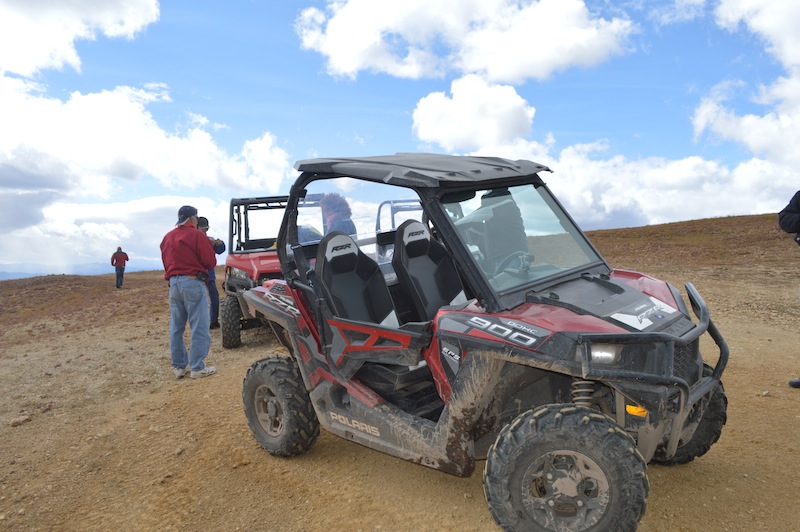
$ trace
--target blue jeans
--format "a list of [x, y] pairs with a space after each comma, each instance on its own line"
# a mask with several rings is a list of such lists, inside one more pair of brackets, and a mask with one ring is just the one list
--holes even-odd
[[210, 307], [210, 323], [215, 324], [219, 324], [219, 294], [215, 279], [210, 279], [207, 285], [209, 295]]
[[124, 267], [117, 266], [115, 267], [116, 275], [116, 288], [122, 288], [123, 284], [124, 271]]
[[[170, 285], [170, 350], [173, 368], [182, 369], [189, 365], [191, 371], [200, 371], [205, 367], [204, 360], [208, 354], [211, 344], [211, 335], [209, 331], [209, 312], [208, 291], [204, 282], [192, 276], [181, 275], [171, 277], [169, 281]], [[191, 331], [191, 344], [188, 352], [182, 337], [188, 320]]]

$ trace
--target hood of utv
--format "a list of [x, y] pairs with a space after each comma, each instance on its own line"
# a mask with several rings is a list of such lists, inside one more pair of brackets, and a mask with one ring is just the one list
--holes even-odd
[[585, 275], [549, 288], [544, 292], [533, 295], [529, 301], [568, 309], [579, 316], [590, 316], [632, 332], [664, 332], [680, 336], [695, 326], [688, 317], [683, 303], [677, 301], [666, 283], [647, 278], [663, 288], [657, 291], [658, 297], [644, 292], [622, 281], [603, 275]]

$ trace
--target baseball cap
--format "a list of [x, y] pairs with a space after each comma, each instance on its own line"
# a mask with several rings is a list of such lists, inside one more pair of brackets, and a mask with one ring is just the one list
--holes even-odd
[[178, 221], [175, 225], [180, 225], [185, 223], [191, 216], [196, 216], [198, 212], [197, 209], [191, 206], [185, 205], [180, 208], [178, 212]]
[[205, 217], [198, 217], [198, 221], [197, 226], [199, 228], [207, 228], [209, 227], [209, 223], [207, 218]]

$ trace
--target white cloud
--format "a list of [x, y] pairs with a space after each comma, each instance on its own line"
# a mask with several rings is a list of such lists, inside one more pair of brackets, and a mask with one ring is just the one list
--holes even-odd
[[72, 0], [68, 2], [56, 0], [0, 0], [0, 72], [10, 72], [25, 76], [31, 76], [42, 69], [59, 68], [68, 65], [76, 70], [80, 70], [80, 59], [75, 48], [75, 40], [93, 40], [100, 34], [110, 37], [131, 37], [159, 18], [158, 0]]
[[800, 167], [800, 152], [796, 149], [800, 142], [800, 102], [796, 91], [800, 89], [800, 78], [781, 78], [770, 87], [762, 87], [761, 96], [755, 99], [759, 103], [772, 103], [773, 107], [762, 115], [752, 113], [741, 115], [726, 105], [728, 98], [732, 91], [730, 83], [723, 83], [700, 103], [694, 112], [693, 121], [696, 137], [707, 131], [721, 138], [740, 143], [753, 153], [777, 163], [793, 167]]
[[716, 22], [722, 27], [731, 31], [736, 31], [742, 23], [752, 32], [762, 37], [767, 42], [767, 50], [788, 67], [795, 67], [800, 66], [800, 34], [797, 30], [797, 24], [800, 19], [800, 2], [788, 0], [721, 0], [715, 10]]
[[61, 180], [70, 184], [68, 195], [106, 197], [113, 191], [116, 182], [133, 182], [149, 174], [165, 186], [191, 188], [222, 184], [241, 189], [251, 188], [277, 190], [291, 168], [288, 154], [276, 144], [275, 138], [269, 133], [246, 143], [239, 154], [230, 155], [217, 145], [210, 133], [201, 128], [208, 123], [194, 115], [192, 127], [184, 134], [168, 133], [157, 124], [148, 110], [150, 104], [170, 101], [166, 86], [154, 85], [139, 89], [122, 87], [90, 94], [72, 93], [65, 102], [36, 92], [37, 85], [6, 77], [0, 77], [0, 115], [4, 116], [4, 126], [0, 131], [0, 166], [38, 168], [43, 159], [55, 161], [45, 169], [48, 173], [59, 166]]
[[706, 4], [706, 0], [674, 0], [672, 4], [666, 3], [663, 5], [653, 5], [649, 2], [644, 4], [645, 9], [649, 10], [649, 18], [653, 20], [659, 25], [667, 25], [686, 22], [697, 19], [703, 15]]
[[[330, 18], [317, 8], [308, 8], [302, 11], [295, 24], [303, 48], [317, 51], [328, 58], [328, 72], [334, 75], [354, 77], [362, 70], [385, 72], [398, 77], [419, 78], [437, 72], [440, 67], [438, 58], [428, 49], [429, 41], [435, 35], [435, 28], [431, 23], [430, 16], [445, 15], [447, 7], [455, 7], [454, 0], [436, 3], [411, 0], [404, 2], [390, 2], [382, 0], [350, 0], [343, 2], [329, 2]], [[427, 35], [423, 28], [429, 29]]]
[[[119, 88], [94, 94], [72, 94], [67, 102], [45, 97], [34, 91], [34, 85], [8, 78], [0, 78], [0, 115], [7, 118], [0, 132], [0, 205], [4, 205], [4, 228], [21, 230], [14, 240], [23, 244], [15, 253], [5, 252], [17, 260], [43, 249], [56, 250], [63, 248], [64, 264], [81, 260], [81, 254], [94, 252], [97, 245], [108, 246], [126, 237], [127, 222], [117, 220], [72, 222], [72, 218], [103, 211], [110, 207], [95, 204], [84, 210], [85, 205], [65, 202], [69, 198], [109, 198], [119, 186], [151, 176], [163, 186], [193, 190], [205, 185], [222, 186], [244, 191], [265, 190], [274, 193], [292, 172], [288, 154], [278, 146], [270, 133], [246, 143], [239, 155], [229, 155], [216, 145], [209, 133], [195, 126], [182, 136], [167, 133], [158, 126], [147, 111], [147, 103], [168, 101], [164, 86], [145, 89]], [[62, 235], [66, 242], [81, 242], [79, 251], [70, 253], [70, 246], [59, 243]], [[222, 217], [217, 225], [224, 234], [227, 230]], [[156, 207], [150, 200], [140, 206]], [[61, 212], [66, 210], [74, 214], [66, 216]], [[147, 240], [138, 235], [136, 242]], [[170, 212], [180, 206], [170, 205]], [[115, 213], [120, 206], [111, 205]]]
[[788, 200], [786, 189], [792, 178], [791, 169], [760, 159], [752, 159], [730, 169], [719, 163], [692, 156], [674, 160], [651, 157], [633, 160], [619, 155], [603, 158], [610, 148], [606, 142], [570, 146], [554, 154], [542, 154], [540, 145], [532, 144], [531, 152], [525, 152], [523, 143], [516, 144], [520, 150], [505, 157], [529, 159], [547, 165], [555, 171], [552, 175], [544, 174], [543, 179], [584, 229], [648, 225], [683, 220], [778, 211]]
[[516, 0], [409, 0], [402, 2], [387, 0], [329, 0], [326, 13], [317, 8], [306, 8], [294, 23], [303, 47], [326, 56], [328, 73], [355, 78], [361, 70], [380, 72], [403, 78], [440, 77], [452, 66], [462, 73], [480, 73], [489, 80], [500, 82], [520, 82], [530, 78], [544, 79], [554, 72], [574, 66], [595, 65], [623, 51], [626, 40], [635, 26], [625, 18], [606, 19], [592, 14], [580, 0], [541, 0], [535, 3]]
[[720, 82], [700, 103], [692, 116], [696, 139], [709, 132], [720, 138], [739, 143], [755, 154], [776, 163], [794, 168], [800, 167], [800, 152], [796, 149], [800, 141], [800, 54], [800, 36], [796, 29], [796, 21], [800, 20], [800, 3], [777, 0], [722, 0], [715, 10], [716, 20], [719, 25], [731, 31], [739, 30], [741, 25], [760, 36], [766, 44], [768, 49], [785, 67], [787, 74], [775, 80], [771, 85], [758, 87], [750, 97], [751, 102], [765, 108], [762, 114], [755, 113], [739, 114], [731, 103], [739, 94], [748, 89], [746, 82], [741, 80], [727, 80]]
[[463, 72], [479, 72], [491, 81], [520, 83], [529, 78], [544, 79], [554, 73], [574, 66], [587, 67], [597, 65], [612, 56], [623, 52], [626, 40], [635, 27], [630, 20], [619, 18], [608, 20], [592, 15], [582, 1], [572, 0], [542, 0], [538, 2], [526, 3], [511, 2], [493, 16], [483, 21], [472, 21], [474, 26], [464, 35], [458, 54], [458, 64]]
[[450, 97], [441, 92], [431, 93], [419, 101], [413, 113], [414, 132], [422, 141], [436, 143], [449, 151], [472, 150], [489, 145], [495, 146], [504, 144], [529, 134], [535, 112], [534, 108], [518, 95], [513, 87], [501, 85], [490, 85], [477, 75], [468, 75], [452, 82]]
[[293, 169], [288, 153], [277, 145], [275, 136], [270, 133], [265, 133], [262, 137], [246, 142], [241, 156], [247, 173], [244, 182], [238, 184], [238, 188], [244, 190], [264, 190], [272, 194], [277, 193], [282, 182], [289, 179], [296, 174]]

